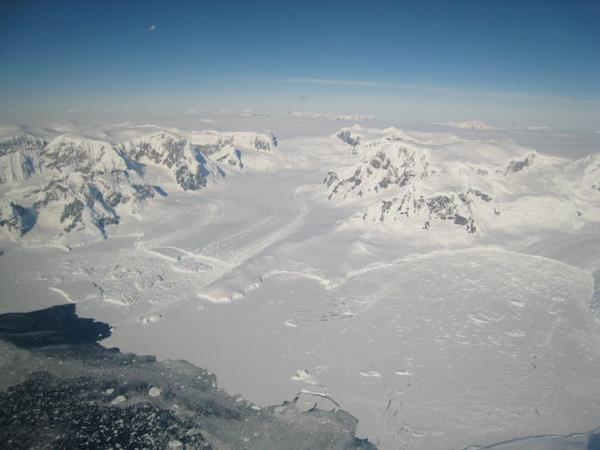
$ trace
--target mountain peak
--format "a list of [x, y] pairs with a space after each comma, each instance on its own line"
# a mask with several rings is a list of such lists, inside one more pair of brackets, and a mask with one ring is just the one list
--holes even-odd
[[95, 140], [78, 136], [66, 134], [57, 137], [48, 143], [44, 150], [43, 155], [46, 162], [46, 167], [62, 172], [69, 170], [83, 173], [124, 171], [129, 168], [126, 157], [123, 155], [122, 151], [106, 141]]

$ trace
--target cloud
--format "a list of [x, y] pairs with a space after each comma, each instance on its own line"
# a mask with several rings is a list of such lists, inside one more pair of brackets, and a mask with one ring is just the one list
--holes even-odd
[[150, 32], [154, 32], [157, 28], [157, 26], [153, 24], [150, 27], [149, 25], [148, 31]]
[[396, 89], [401, 90], [427, 92], [437, 94], [481, 96], [508, 98], [535, 99], [557, 101], [569, 103], [586, 104], [594, 106], [600, 106], [600, 99], [594, 98], [584, 98], [565, 95], [553, 95], [542, 93], [532, 93], [516, 91], [507, 91], [487, 90], [444, 86], [409, 84], [388, 81], [349, 79], [314, 78], [304, 77], [273, 77], [251, 76], [246, 75], [244, 78], [269, 82], [322, 85], [329, 86], [340, 86], [374, 88], [380, 88], [394, 90]]
[[481, 130], [492, 130], [497, 128], [479, 120], [469, 120], [471, 121], [452, 122], [454, 121], [448, 122], [434, 122], [434, 124], [439, 125], [445, 126], [457, 129], [468, 130], [472, 131]]
[[404, 87], [404, 85], [390, 82], [385, 82], [362, 80], [336, 79], [310, 78], [295, 78], [276, 78], [275, 81], [290, 83], [307, 84], [333, 85], [344, 86], [355, 86], [378, 87], [388, 87], [386, 88]]

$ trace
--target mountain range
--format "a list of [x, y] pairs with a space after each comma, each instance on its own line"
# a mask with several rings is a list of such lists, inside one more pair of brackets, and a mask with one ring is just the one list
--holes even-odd
[[438, 142], [428, 142], [393, 128], [375, 131], [357, 127], [341, 129], [334, 137], [349, 145], [348, 160], [327, 172], [324, 182], [330, 200], [336, 203], [354, 202], [362, 220], [369, 222], [410, 224], [425, 230], [458, 227], [469, 233], [500, 231], [509, 233], [531, 228], [573, 231], [600, 219], [600, 209], [598, 205], [600, 181], [600, 154], [594, 154], [575, 160], [546, 156], [507, 140], [500, 145], [494, 142], [474, 141], [459, 141], [454, 136]]
[[[277, 140], [274, 136], [248, 132], [230, 133], [209, 132], [197, 133], [189, 137], [161, 131], [117, 144], [67, 133], [48, 140], [23, 132], [0, 139], [0, 232], [12, 239], [26, 234], [37, 227], [54, 236], [79, 231], [107, 237], [107, 225], [119, 224], [123, 214], [136, 215], [143, 204], [157, 195], [164, 195], [171, 189], [197, 191], [227, 176], [247, 169], [246, 155], [254, 153], [266, 153], [277, 149]], [[167, 173], [167, 187], [149, 183], [147, 173], [152, 169]]]

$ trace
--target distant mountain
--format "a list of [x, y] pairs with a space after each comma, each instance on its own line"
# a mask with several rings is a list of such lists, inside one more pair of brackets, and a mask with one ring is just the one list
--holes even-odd
[[482, 121], [473, 120], [471, 121], [454, 122], [450, 122], [440, 123], [443, 125], [453, 128], [465, 130], [472, 130], [470, 131], [479, 130], [491, 130], [496, 128]]
[[494, 230], [512, 233], [529, 228], [576, 230], [588, 222], [600, 220], [599, 196], [600, 178], [600, 155], [593, 155], [574, 162], [545, 156], [514, 145], [505, 146], [474, 142], [456, 145], [450, 141], [442, 145], [424, 145], [400, 130], [391, 129], [372, 139], [366, 139], [359, 134], [360, 128], [342, 129], [335, 136], [352, 147], [348, 163], [330, 170], [323, 182], [329, 192], [329, 199], [336, 202], [355, 202], [363, 221], [385, 223], [395, 222], [428, 230], [452, 225], [462, 228], [469, 233]]
[[377, 118], [373, 115], [359, 114], [340, 114], [336, 116], [336, 120], [341, 121], [373, 121]]
[[[225, 170], [230, 169], [240, 171], [245, 170], [248, 166], [248, 157], [252, 160], [252, 156], [257, 153], [261, 154], [268, 153], [278, 148], [278, 141], [274, 135], [268, 135], [250, 132], [244, 132], [222, 133], [209, 131], [192, 135], [190, 139], [201, 149], [204, 154], [209, 155], [212, 159], [221, 164]], [[254, 168], [260, 169], [260, 162], [256, 161], [251, 161], [250, 166]]]

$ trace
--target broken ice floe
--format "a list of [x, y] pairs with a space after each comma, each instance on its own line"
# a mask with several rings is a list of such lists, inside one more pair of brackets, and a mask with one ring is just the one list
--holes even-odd
[[140, 317], [138, 321], [142, 324], [144, 325], [161, 321], [164, 317], [161, 315], [152, 315], [150, 316], [146, 316]]

